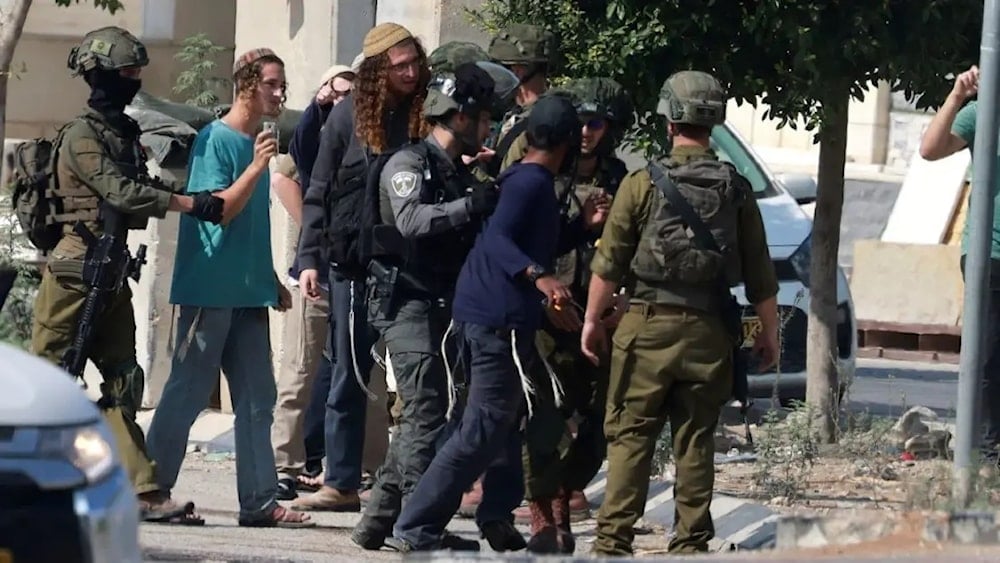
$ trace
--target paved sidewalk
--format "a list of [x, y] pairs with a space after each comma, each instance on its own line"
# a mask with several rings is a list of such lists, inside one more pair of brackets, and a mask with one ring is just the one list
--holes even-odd
[[[716, 529], [715, 547], [722, 548], [727, 542], [741, 549], [758, 549], [772, 547], [774, 543], [776, 514], [768, 508], [747, 500], [725, 495], [718, 494], [714, 497], [711, 509]], [[195, 451], [210, 455], [210, 459], [223, 458], [234, 451], [233, 416], [215, 411], [204, 411], [192, 427], [188, 449], [189, 453]], [[674, 515], [673, 480], [651, 480], [645, 514], [643, 521], [647, 524], [661, 526], [668, 530], [672, 528]], [[606, 471], [602, 468], [585, 492], [595, 509], [600, 505], [604, 498], [606, 482]], [[143, 429], [147, 430], [154, 410], [139, 412], [138, 420]]]

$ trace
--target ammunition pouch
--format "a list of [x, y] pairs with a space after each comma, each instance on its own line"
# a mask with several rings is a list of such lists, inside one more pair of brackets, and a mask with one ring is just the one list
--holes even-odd
[[84, 261], [71, 259], [50, 259], [47, 264], [48, 269], [57, 279], [64, 280], [69, 280], [79, 282], [83, 280]]

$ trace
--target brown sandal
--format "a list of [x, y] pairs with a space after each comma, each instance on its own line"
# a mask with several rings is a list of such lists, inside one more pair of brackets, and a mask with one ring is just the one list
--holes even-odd
[[316, 523], [311, 521], [310, 516], [304, 513], [290, 510], [278, 505], [271, 512], [248, 517], [242, 516], [238, 520], [239, 526], [248, 527], [266, 527], [289, 528], [294, 529], [315, 527]]

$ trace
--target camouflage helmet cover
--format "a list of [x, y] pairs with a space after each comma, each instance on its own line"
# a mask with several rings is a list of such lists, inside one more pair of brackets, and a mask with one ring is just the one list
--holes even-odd
[[81, 43], [71, 50], [66, 64], [75, 76], [93, 70], [117, 70], [125, 68], [146, 66], [149, 62], [146, 48], [143, 43], [126, 30], [119, 27], [109, 26], [92, 31], [85, 35]]
[[440, 46], [430, 53], [428, 57], [428, 64], [433, 74], [448, 73], [453, 73], [458, 66], [464, 63], [486, 61], [490, 60], [489, 55], [479, 46], [472, 42], [452, 41]]
[[620, 84], [611, 78], [603, 77], [591, 77], [571, 80], [559, 89], [570, 95], [580, 115], [596, 115], [609, 120], [614, 128], [620, 131], [626, 130], [632, 125], [634, 117], [634, 107], [628, 94]]
[[674, 74], [665, 81], [661, 90], [657, 113], [666, 116], [670, 123], [682, 123], [709, 127], [724, 123], [726, 114], [726, 91], [716, 78], [708, 73], [697, 71], [682, 71]]
[[503, 64], [518, 64], [549, 63], [554, 56], [555, 40], [554, 35], [538, 26], [527, 24], [513, 24], [492, 38], [487, 52], [491, 58]]

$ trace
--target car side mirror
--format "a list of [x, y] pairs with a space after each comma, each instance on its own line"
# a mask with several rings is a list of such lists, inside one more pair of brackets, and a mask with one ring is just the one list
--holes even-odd
[[811, 251], [811, 239], [812, 233], [810, 233], [802, 242], [796, 250], [789, 256], [788, 260], [803, 286], [809, 289], [810, 285]]
[[817, 197], [817, 185], [815, 180], [810, 175], [804, 174], [782, 174], [778, 176], [778, 180], [784, 186], [786, 190], [796, 201], [799, 205], [803, 205], [815, 202]]

